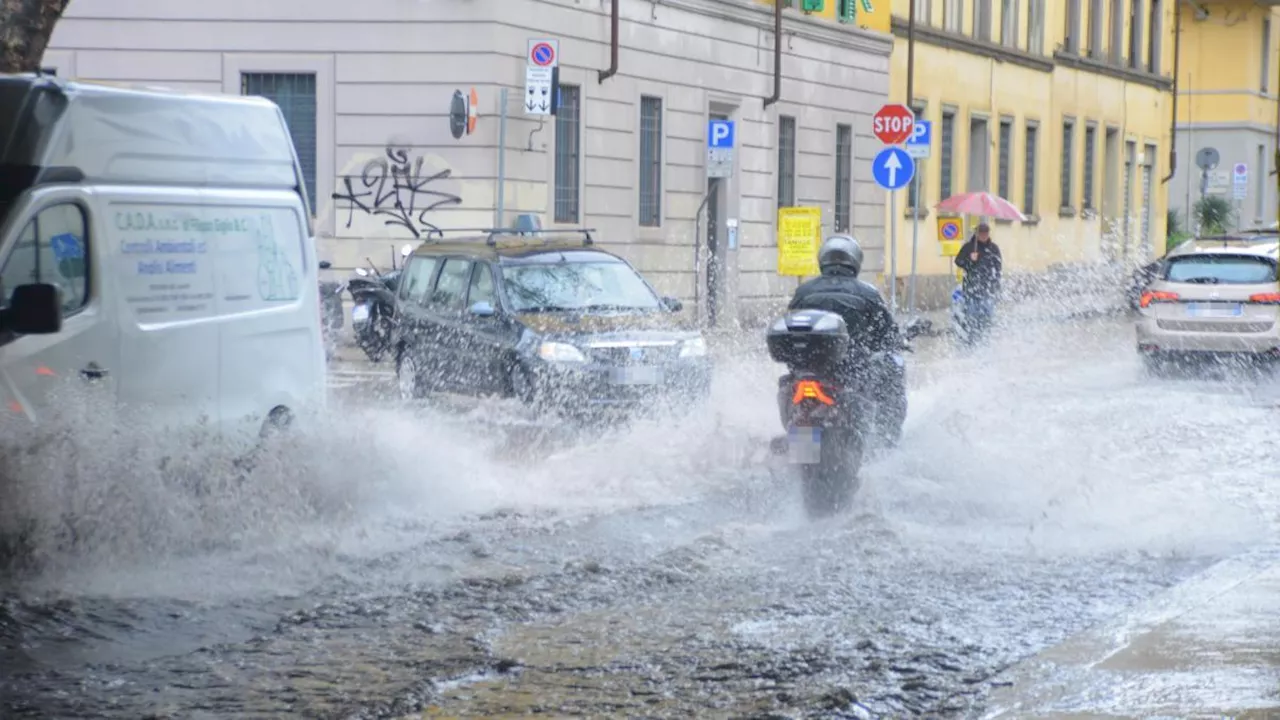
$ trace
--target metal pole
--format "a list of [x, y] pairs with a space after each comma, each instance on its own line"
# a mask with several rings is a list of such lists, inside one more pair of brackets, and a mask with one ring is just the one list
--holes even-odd
[[896, 191], [890, 190], [889, 194], [890, 214], [890, 236], [889, 240], [890, 256], [890, 276], [889, 280], [890, 302], [890, 308], [892, 312], [897, 313], [896, 279], [897, 275], [896, 217]]
[[494, 228], [500, 228], [505, 227], [505, 197], [506, 167], [505, 156], [507, 132], [508, 98], [509, 90], [504, 86], [500, 91], [498, 155], [497, 188], [496, 206]]
[[912, 241], [911, 264], [911, 272], [909, 286], [908, 313], [909, 312], [914, 314], [917, 310], [917, 281], [919, 216], [918, 209], [913, 206], [917, 203], [912, 203], [913, 221]]

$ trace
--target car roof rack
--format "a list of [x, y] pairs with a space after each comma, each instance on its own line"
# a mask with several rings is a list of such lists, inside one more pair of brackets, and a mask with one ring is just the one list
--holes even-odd
[[445, 239], [445, 233], [475, 233], [485, 235], [486, 245], [496, 248], [499, 238], [506, 237], [524, 238], [538, 235], [544, 245], [552, 243], [566, 235], [582, 235], [582, 246], [587, 247], [594, 245], [594, 228], [577, 228], [555, 229], [548, 231], [543, 230], [537, 215], [523, 214], [518, 216], [513, 226], [504, 228], [464, 228], [432, 229], [427, 237], [427, 242], [434, 240], [438, 242]]

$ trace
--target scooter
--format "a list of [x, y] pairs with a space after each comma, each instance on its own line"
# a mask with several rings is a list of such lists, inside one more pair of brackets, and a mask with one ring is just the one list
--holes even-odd
[[[845, 320], [838, 314], [814, 310], [790, 311], [772, 325], [766, 338], [772, 360], [785, 364], [788, 372], [779, 378], [777, 398], [781, 421], [788, 433], [770, 442], [773, 455], [786, 455], [799, 474], [806, 509], [810, 517], [824, 517], [847, 509], [861, 483], [860, 469], [870, 453], [882, 451], [895, 445], [905, 413], [891, 413], [848, 383], [851, 372], [872, 371], [873, 357], [864, 368], [849, 368], [851, 339]], [[924, 323], [913, 323], [903, 329], [907, 341], [926, 331]]]
[[[353, 300], [352, 317], [352, 327], [357, 344], [372, 362], [379, 362], [390, 349], [395, 319], [395, 299], [402, 270], [397, 264], [393, 253], [391, 271], [384, 273], [368, 258], [369, 269], [357, 266], [345, 285]], [[407, 258], [414, 249], [407, 244], [401, 248], [400, 257]]]

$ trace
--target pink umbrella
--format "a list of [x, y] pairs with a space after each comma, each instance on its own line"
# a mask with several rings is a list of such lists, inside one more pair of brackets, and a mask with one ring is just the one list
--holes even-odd
[[946, 212], [987, 217], [1005, 220], [1027, 221], [1027, 218], [1010, 201], [988, 192], [980, 191], [963, 193], [951, 196], [935, 206], [937, 210]]

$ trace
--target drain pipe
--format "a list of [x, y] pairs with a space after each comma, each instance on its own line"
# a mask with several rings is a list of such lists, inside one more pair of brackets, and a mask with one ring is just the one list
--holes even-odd
[[774, 62], [773, 91], [771, 96], [764, 99], [763, 107], [766, 108], [779, 101], [781, 93], [781, 69], [782, 53], [781, 49], [782, 29], [782, 11], [783, 5], [781, 0], [774, 0]]
[[619, 10], [620, 0], [612, 0], [611, 7], [611, 28], [610, 65], [608, 69], [599, 71], [598, 76], [598, 80], [601, 84], [607, 79], [615, 75], [618, 71], [619, 59]]
[[1170, 148], [1169, 152], [1170, 170], [1169, 175], [1161, 179], [1161, 185], [1166, 184], [1175, 176], [1177, 163], [1176, 140], [1177, 136], [1176, 131], [1177, 119], [1181, 37], [1182, 31], [1182, 10], [1183, 0], [1175, 0], [1175, 19], [1174, 54], [1172, 85], [1172, 107]]

